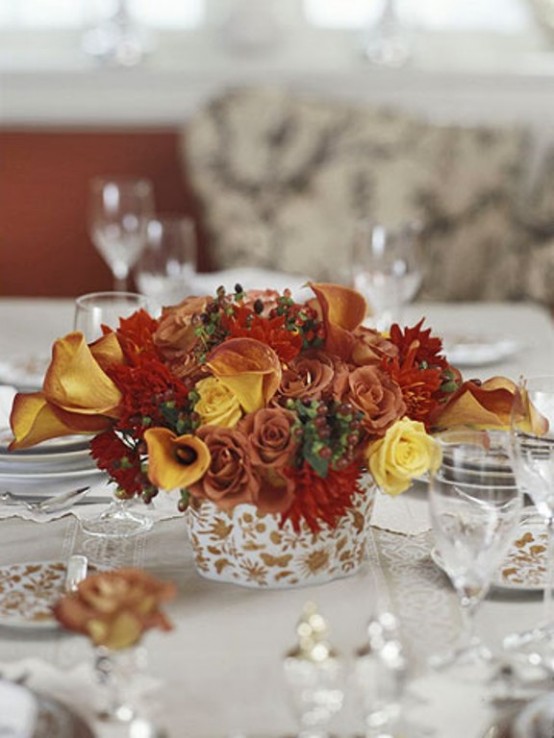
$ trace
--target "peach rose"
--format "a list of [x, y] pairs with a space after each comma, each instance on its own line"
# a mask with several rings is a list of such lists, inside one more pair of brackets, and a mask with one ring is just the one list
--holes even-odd
[[377, 331], [361, 326], [354, 331], [355, 342], [352, 349], [351, 359], [354, 364], [358, 366], [367, 365], [379, 365], [384, 357], [393, 358], [398, 355], [398, 347], [385, 338]]
[[250, 447], [248, 440], [244, 434], [238, 430], [207, 425], [197, 430], [197, 437], [202, 440], [207, 447], [211, 457], [211, 462], [204, 476], [189, 487], [190, 493], [195, 497], [208, 499], [224, 510], [229, 510], [240, 503], [255, 503], [258, 496], [260, 481], [253, 468], [249, 457]]
[[364, 414], [362, 421], [365, 428], [372, 434], [382, 435], [390, 425], [404, 415], [406, 408], [400, 388], [387, 374], [375, 367], [369, 366], [357, 367], [349, 376], [347, 396], [343, 399], [351, 402], [353, 406]]
[[54, 616], [65, 628], [88, 636], [95, 645], [115, 649], [127, 648], [136, 644], [141, 638], [144, 632], [152, 628], [170, 630], [172, 625], [160, 608], [161, 604], [173, 598], [176, 592], [175, 586], [171, 583], [160, 581], [143, 570], [129, 568], [104, 572], [90, 575], [80, 582], [76, 592], [61, 598], [53, 607]]
[[305, 352], [293, 360], [283, 374], [279, 391], [283, 397], [295, 399], [300, 398], [319, 399], [325, 391], [331, 387], [335, 372], [334, 362], [330, 356], [320, 352], [314, 351], [312, 352]]

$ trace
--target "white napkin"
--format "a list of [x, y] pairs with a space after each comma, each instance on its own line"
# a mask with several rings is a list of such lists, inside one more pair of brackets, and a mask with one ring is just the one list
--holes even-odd
[[417, 535], [430, 530], [431, 526], [427, 496], [423, 485], [415, 485], [412, 489], [398, 496], [391, 496], [378, 491], [375, 501], [371, 522], [371, 526], [392, 532], [407, 535]]
[[8, 385], [0, 385], [0, 429], [9, 427], [9, 420], [13, 399], [16, 393], [16, 388]]
[[208, 273], [196, 273], [191, 279], [191, 289], [194, 294], [214, 294], [218, 287], [222, 285], [229, 291], [234, 290], [235, 284], [239, 283], [244, 290], [257, 289], [273, 289], [281, 292], [285, 289], [290, 289], [295, 300], [302, 301], [314, 295], [305, 285], [309, 281], [308, 277], [270, 270], [251, 267], [241, 267]]
[[[91, 519], [105, 511], [114, 499], [114, 485], [108, 482], [104, 482], [90, 489], [88, 494], [92, 497], [102, 496], [106, 501], [98, 504], [77, 504], [67, 510], [53, 513], [33, 512], [26, 509], [24, 505], [0, 504], [0, 520], [12, 517], [16, 517], [41, 523], [57, 519], [67, 515], [72, 515], [81, 520]], [[133, 509], [151, 518], [154, 522], [182, 516], [177, 508], [178, 498], [177, 494], [160, 492], [151, 504], [147, 505], [138, 500], [133, 503]]]
[[23, 687], [7, 681], [0, 681], [0, 735], [4, 738], [30, 738], [34, 735], [38, 711], [38, 705], [32, 693]]
[[432, 730], [432, 735], [439, 737], [461, 738], [489, 735], [488, 731], [495, 716], [494, 710], [487, 699], [486, 688], [487, 673], [483, 673], [483, 681], [476, 679], [473, 683], [460, 680], [442, 673], [427, 673], [414, 680], [408, 687], [414, 706], [409, 710], [408, 719], [411, 724]]
[[[91, 647], [89, 654], [91, 658], [81, 662], [72, 668], [60, 669], [38, 658], [28, 658], [18, 662], [0, 663], [0, 672], [10, 679], [16, 679], [25, 674], [25, 685], [35, 691], [60, 702], [82, 718], [100, 735], [108, 734], [104, 728], [105, 723], [97, 722], [95, 713], [102, 703], [103, 694], [93, 671], [93, 655]], [[128, 684], [122, 684], [128, 702], [143, 712], [155, 713], [161, 682], [143, 671], [136, 671]], [[21, 738], [33, 737], [33, 732], [26, 734], [21, 734]], [[20, 734], [14, 734], [14, 738], [20, 738]]]

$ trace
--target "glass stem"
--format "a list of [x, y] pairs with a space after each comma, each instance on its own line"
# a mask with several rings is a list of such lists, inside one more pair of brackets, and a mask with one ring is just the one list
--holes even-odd
[[473, 645], [478, 639], [476, 628], [475, 613], [481, 599], [464, 592], [460, 598], [462, 626], [460, 636], [460, 644], [464, 647]]
[[554, 568], [554, 516], [550, 516], [547, 522], [547, 540], [546, 563], [546, 585], [544, 589], [543, 608], [544, 621], [547, 626], [553, 623], [552, 600], [553, 601], [552, 595]]

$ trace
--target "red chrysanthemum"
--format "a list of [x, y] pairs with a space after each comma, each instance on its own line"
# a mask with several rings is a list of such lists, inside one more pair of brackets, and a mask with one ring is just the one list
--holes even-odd
[[431, 329], [422, 330], [424, 319], [412, 327], [406, 327], [403, 332], [398, 324], [392, 324], [389, 340], [399, 349], [399, 358], [401, 365], [410, 355], [413, 364], [423, 368], [430, 367], [438, 367], [445, 369], [449, 366], [446, 358], [442, 354], [442, 343], [441, 339], [431, 335]]
[[276, 316], [268, 318], [259, 316], [252, 310], [245, 306], [239, 306], [234, 308], [232, 315], [223, 315], [221, 322], [230, 338], [247, 337], [257, 340], [271, 347], [283, 362], [289, 362], [302, 350], [302, 336], [296, 331], [288, 330], [285, 326], [284, 316]]
[[325, 523], [331, 527], [335, 527], [339, 518], [346, 514], [347, 510], [351, 508], [353, 496], [360, 491], [358, 484], [361, 474], [360, 466], [354, 463], [341, 470], [329, 469], [326, 477], [320, 477], [308, 463], [304, 462], [299, 468], [284, 468], [284, 474], [293, 480], [295, 497], [291, 507], [281, 515], [281, 526], [289, 519], [295, 531], [300, 532], [302, 522], [305, 522], [312, 532], [317, 534], [321, 529], [321, 524]]
[[407, 407], [406, 413], [411, 419], [423, 422], [429, 431], [431, 423], [431, 418], [443, 398], [445, 386], [452, 377], [450, 365], [442, 353], [442, 341], [438, 338], [431, 336], [431, 329], [422, 330], [423, 319], [412, 328], [401, 329], [396, 323], [391, 328], [390, 340], [398, 349], [398, 356], [393, 358], [385, 357], [382, 362], [382, 367], [400, 387]]
[[121, 318], [119, 327], [117, 330], [117, 337], [124, 353], [128, 361], [134, 363], [137, 357], [147, 355], [153, 357], [158, 357], [158, 350], [154, 344], [153, 337], [155, 331], [158, 325], [158, 321], [150, 316], [145, 310], [140, 309], [128, 318]]
[[174, 431], [183, 432], [178, 423], [184, 420], [184, 412], [187, 407], [188, 387], [172, 373], [167, 366], [157, 359], [145, 355], [135, 356], [135, 363], [131, 365], [113, 365], [107, 372], [122, 393], [117, 428], [126, 432], [133, 432], [140, 440], [147, 428], [154, 426], [170, 427]]
[[99, 468], [105, 470], [127, 497], [139, 496], [152, 487], [146, 475], [141, 469], [141, 458], [136, 444], [132, 446], [128, 445], [111, 429], [98, 435], [91, 440], [91, 453]]

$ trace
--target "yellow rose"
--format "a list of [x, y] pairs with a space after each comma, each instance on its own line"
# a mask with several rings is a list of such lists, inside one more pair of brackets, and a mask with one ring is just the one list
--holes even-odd
[[423, 423], [404, 417], [389, 427], [383, 438], [370, 445], [368, 452], [368, 466], [377, 485], [385, 492], [392, 495], [400, 494], [409, 488], [413, 479], [421, 476], [430, 470], [436, 469], [440, 461], [440, 457], [434, 439], [427, 434]]
[[200, 398], [194, 408], [200, 417], [202, 425], [216, 425], [229, 428], [234, 427], [240, 419], [242, 415], [241, 405], [238, 399], [229, 388], [224, 385], [220, 380], [214, 377], [210, 377], [200, 380], [195, 386]]

